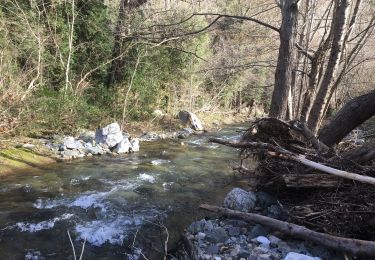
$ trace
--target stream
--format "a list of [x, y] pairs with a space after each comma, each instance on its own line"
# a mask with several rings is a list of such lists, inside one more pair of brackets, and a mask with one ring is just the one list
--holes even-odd
[[137, 153], [114, 157], [105, 156], [56, 164], [43, 170], [31, 170], [2, 177], [0, 185], [0, 245], [1, 259], [74, 259], [67, 231], [70, 233], [78, 255], [85, 240], [84, 259], [127, 259], [128, 253], [135, 247], [140, 248], [151, 259], [159, 259], [158, 251], [162, 250], [162, 242], [165, 237], [165, 226], [168, 230], [170, 245], [179, 240], [187, 225], [207, 214], [197, 209], [199, 204], [205, 202], [221, 204], [227, 192], [235, 186], [241, 186], [240, 178], [235, 177], [231, 167], [237, 160], [237, 152], [233, 149], [206, 142], [209, 137], [217, 137], [233, 140], [238, 139], [244, 127], [240, 125], [232, 125], [214, 133], [210, 133], [181, 140], [169, 140], [141, 143], [141, 151]]

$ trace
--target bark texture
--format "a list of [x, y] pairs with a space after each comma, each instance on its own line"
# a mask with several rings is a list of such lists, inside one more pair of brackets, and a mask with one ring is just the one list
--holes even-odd
[[369, 93], [355, 98], [351, 100], [342, 107], [331, 121], [324, 127], [319, 131], [318, 139], [330, 147], [338, 143], [348, 134], [355, 128], [370, 118], [375, 114], [375, 90]]
[[284, 0], [282, 4], [282, 23], [280, 29], [280, 41], [278, 59], [275, 75], [275, 86], [273, 91], [269, 115], [276, 118], [285, 119], [288, 105], [288, 96], [292, 82], [292, 75], [295, 52], [295, 35], [297, 22], [298, 4], [295, 0]]
[[347, 16], [349, 4], [349, 0], [336, 0], [336, 7], [332, 23], [332, 43], [328, 62], [326, 70], [324, 74], [315, 100], [312, 107], [308, 121], [309, 128], [315, 133], [319, 127], [319, 123], [323, 115], [324, 107], [327, 100], [327, 94], [332, 86], [338, 69], [341, 56], [344, 47], [343, 45], [343, 41], [345, 34], [345, 25], [347, 20]]

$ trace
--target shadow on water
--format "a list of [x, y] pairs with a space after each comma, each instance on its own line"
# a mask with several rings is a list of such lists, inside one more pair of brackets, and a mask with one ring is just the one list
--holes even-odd
[[237, 158], [237, 153], [232, 149], [208, 143], [207, 139], [213, 135], [231, 139], [238, 138], [242, 126], [230, 126], [216, 133], [193, 137], [183, 140], [184, 146], [179, 139], [141, 144], [140, 153], [116, 157], [98, 157], [87, 160], [58, 164], [47, 170], [41, 170], [3, 177], [0, 187], [0, 251], [3, 259], [72, 259], [72, 252], [67, 233], [68, 229], [78, 250], [86, 239], [85, 259], [125, 259], [131, 248], [141, 248], [145, 253], [156, 257], [163, 249], [166, 236], [165, 227], [169, 230], [169, 247], [179, 239], [184, 229], [190, 222], [203, 217], [203, 213], [197, 210], [197, 206], [204, 202], [220, 204], [226, 194], [233, 186], [238, 185], [230, 166]]

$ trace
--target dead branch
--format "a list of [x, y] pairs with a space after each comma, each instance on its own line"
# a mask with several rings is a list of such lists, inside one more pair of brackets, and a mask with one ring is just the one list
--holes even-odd
[[217, 213], [224, 216], [242, 219], [247, 222], [260, 224], [294, 237], [314, 242], [336, 250], [343, 251], [358, 255], [362, 255], [375, 256], [375, 241], [369, 241], [340, 237], [313, 231], [302, 226], [264, 216], [258, 214], [241, 212], [206, 204], [202, 204], [199, 208]]
[[307, 159], [304, 155], [295, 154], [281, 147], [278, 147], [267, 143], [257, 142], [243, 142], [235, 143], [213, 138], [208, 141], [221, 144], [232, 147], [246, 149], [256, 149], [256, 148], [264, 150], [268, 155], [285, 159], [296, 161], [310, 167], [321, 171], [330, 174], [344, 178], [370, 184], [375, 185], [375, 178], [370, 177], [336, 169]]
[[330, 175], [331, 174], [284, 174], [286, 175], [282, 175], [283, 180], [285, 184], [287, 187], [300, 188], [327, 188], [336, 187], [340, 184], [340, 180], [338, 177]]

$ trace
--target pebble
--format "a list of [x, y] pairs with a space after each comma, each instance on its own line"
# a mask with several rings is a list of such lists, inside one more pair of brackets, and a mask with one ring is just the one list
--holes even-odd
[[253, 240], [255, 241], [262, 244], [270, 244], [270, 242], [267, 237], [263, 236], [259, 236], [255, 239]]
[[201, 232], [198, 232], [197, 236], [199, 240], [200, 239], [204, 239], [206, 236], [206, 234]]

